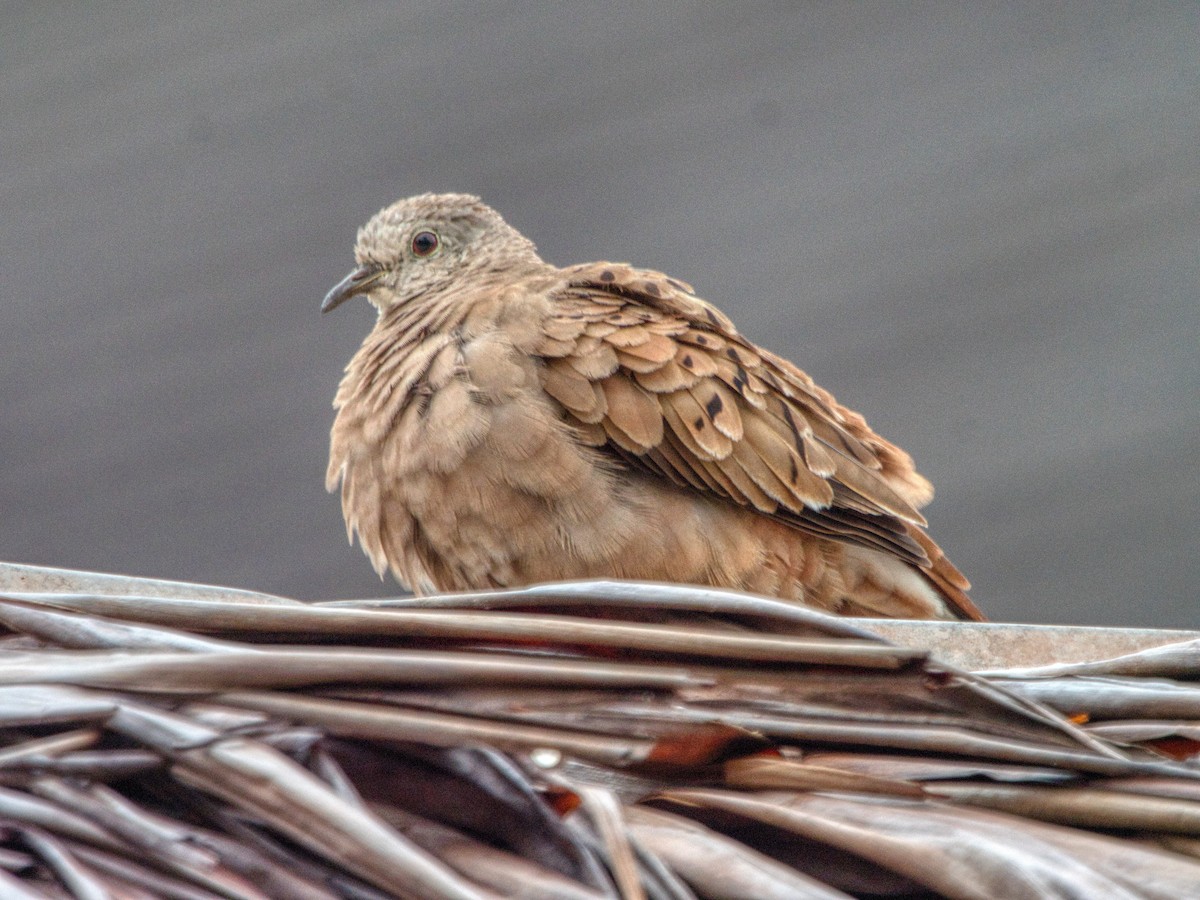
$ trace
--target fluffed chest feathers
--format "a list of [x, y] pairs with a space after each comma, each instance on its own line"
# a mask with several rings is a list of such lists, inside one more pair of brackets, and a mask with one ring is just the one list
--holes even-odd
[[351, 534], [356, 531], [377, 570], [392, 569], [401, 581], [419, 591], [436, 585], [472, 588], [521, 582], [525, 558], [563, 552], [571, 529], [589, 521], [614, 489], [607, 468], [597, 465], [596, 452], [577, 443], [555, 402], [542, 391], [537, 358], [514, 346], [509, 336], [492, 331], [474, 335], [458, 329], [385, 353], [371, 354], [366, 346], [347, 371], [347, 380], [357, 377], [357, 383], [339, 392], [340, 410], [333, 430], [328, 481], [332, 486], [341, 475], [343, 508]]

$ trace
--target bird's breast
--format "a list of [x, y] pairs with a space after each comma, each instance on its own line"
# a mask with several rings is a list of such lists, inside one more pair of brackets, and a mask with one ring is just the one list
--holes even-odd
[[[343, 509], [349, 530], [356, 533], [377, 569], [391, 568], [401, 581], [413, 588], [464, 589], [522, 582], [535, 559], [550, 560], [573, 552], [573, 544], [611, 506], [612, 478], [591, 449], [580, 445], [552, 400], [540, 388], [537, 359], [521, 351], [503, 333], [468, 334], [461, 332], [429, 337], [399, 352], [369, 354], [349, 366], [331, 438], [329, 486], [341, 479]], [[604, 548], [602, 540], [588, 539], [587, 553], [612, 556], [619, 548]]]

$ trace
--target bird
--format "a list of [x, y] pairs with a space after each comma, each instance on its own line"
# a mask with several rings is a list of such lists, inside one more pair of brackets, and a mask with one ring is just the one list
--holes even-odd
[[883, 438], [792, 363], [743, 337], [729, 317], [678, 278], [625, 263], [596, 262], [560, 267], [544, 262], [533, 243], [474, 195], [425, 193], [386, 206], [357, 231], [354, 269], [325, 295], [322, 313], [362, 295], [377, 309], [375, 324], [346, 367], [335, 397], [326, 488], [340, 493], [348, 538], [359, 542], [381, 578], [389, 568], [399, 583], [415, 593], [501, 589], [557, 580], [612, 578], [703, 585], [766, 595], [844, 616], [980, 620], [984, 617], [966, 593], [970, 584], [929, 536], [919, 509], [932, 499], [932, 488], [907, 453]]

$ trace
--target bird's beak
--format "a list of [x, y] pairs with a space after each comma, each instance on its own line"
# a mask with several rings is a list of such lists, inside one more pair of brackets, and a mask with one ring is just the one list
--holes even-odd
[[325, 296], [321, 306], [321, 313], [328, 312], [355, 296], [368, 292], [371, 288], [384, 274], [383, 268], [377, 264], [369, 263], [356, 268], [334, 286]]

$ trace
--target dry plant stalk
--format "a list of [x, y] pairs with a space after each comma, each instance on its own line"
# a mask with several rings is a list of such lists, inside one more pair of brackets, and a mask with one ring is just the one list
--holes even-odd
[[0, 565], [0, 621], [6, 629], [0, 670], [0, 894], [13, 897], [616, 898], [1068, 897], [1176, 898], [1193, 895], [1200, 882], [1200, 653], [1189, 643], [1059, 670], [962, 672], [911, 648], [891, 646], [858, 625], [774, 601], [708, 589], [607, 581], [388, 601], [304, 603], [237, 592]]

